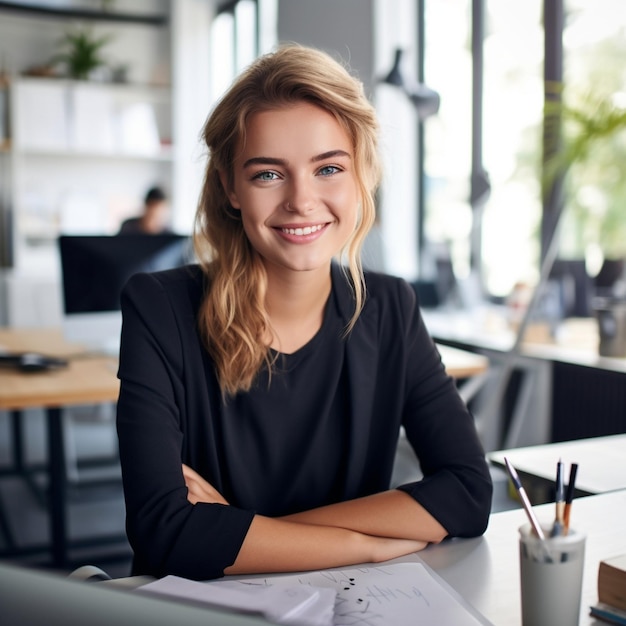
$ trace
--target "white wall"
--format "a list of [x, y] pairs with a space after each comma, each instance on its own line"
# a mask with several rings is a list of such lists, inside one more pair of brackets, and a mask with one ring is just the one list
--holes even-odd
[[181, 232], [191, 232], [204, 170], [205, 156], [200, 140], [200, 131], [209, 112], [210, 102], [210, 47], [209, 32], [213, 11], [212, 3], [202, 0], [173, 0], [171, 10], [172, 57], [173, 121], [174, 148], [173, 195], [176, 199], [176, 210], [174, 214], [174, 227]]
[[[384, 181], [381, 191], [380, 234], [383, 246], [384, 264], [385, 271], [412, 280], [416, 278], [418, 265], [417, 250], [417, 194], [418, 190], [417, 163], [417, 118], [413, 106], [405, 95], [396, 88], [383, 84], [378, 84], [375, 102], [381, 125], [381, 146], [385, 170]], [[416, 9], [414, 0], [377, 0], [375, 4], [375, 76], [384, 77], [392, 67], [396, 48], [404, 49], [402, 70], [407, 77], [417, 77], [416, 38]]]

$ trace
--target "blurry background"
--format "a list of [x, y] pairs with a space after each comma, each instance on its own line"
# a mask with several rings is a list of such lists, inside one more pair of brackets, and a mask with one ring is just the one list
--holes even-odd
[[[524, 425], [517, 445], [625, 432], [624, 358], [596, 368], [597, 334], [584, 334], [585, 358], [520, 358], [511, 377], [510, 345], [544, 269], [544, 291], [533, 318], [548, 324], [542, 340], [555, 341], [560, 323], [567, 318], [592, 320], [594, 294], [625, 299], [626, 212], [626, 13], [623, 0], [323, 0], [53, 0], [0, 3], [0, 328], [59, 328], [63, 315], [58, 235], [115, 235], [125, 219], [140, 215], [146, 191], [158, 185], [168, 198], [173, 233], [190, 234], [206, 156], [198, 139], [204, 119], [234, 76], [256, 56], [287, 40], [315, 46], [350, 64], [380, 114], [385, 176], [378, 200], [378, 222], [365, 248], [365, 265], [405, 277], [417, 288], [430, 330], [437, 340], [486, 353], [494, 366], [504, 365], [505, 376], [484, 396], [497, 398], [500, 414], [529, 416], [540, 424], [538, 433]], [[46, 457], [44, 412], [34, 407], [16, 417], [0, 411], [0, 472], [6, 468], [0, 488], [0, 531], [9, 523], [21, 547], [39, 543], [46, 532], [45, 507], [10, 469], [15, 453], [13, 423], [23, 424], [25, 462], [41, 466]], [[115, 455], [114, 406], [104, 405], [64, 409], [68, 477], [75, 481], [76, 460]], [[69, 533], [74, 538], [112, 532], [123, 535], [123, 505], [115, 463], [112, 483], [101, 481], [93, 497], [70, 498]], [[493, 510], [510, 507], [505, 480], [499, 480]], [[129, 550], [122, 537], [122, 555], [116, 575], [128, 573]], [[494, 428], [490, 449], [502, 446], [503, 440]], [[474, 414], [490, 413], [477, 402]], [[556, 241], [556, 258], [549, 258], [552, 241]], [[607, 400], [600, 413], [596, 406], [599, 397]], [[524, 392], [523, 377], [534, 381]], [[514, 395], [524, 400], [516, 410]]]

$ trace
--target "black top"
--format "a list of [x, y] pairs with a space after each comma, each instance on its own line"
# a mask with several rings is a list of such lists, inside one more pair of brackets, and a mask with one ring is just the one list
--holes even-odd
[[144, 231], [141, 225], [142, 217], [133, 217], [124, 220], [120, 226], [118, 234], [139, 234], [144, 232]]
[[[313, 339], [295, 353], [289, 355], [279, 354], [271, 379], [263, 371], [251, 392], [239, 394], [222, 408], [223, 446], [236, 441], [237, 454], [225, 455], [225, 462], [229, 465], [229, 456], [233, 461], [224, 475], [234, 477], [238, 481], [226, 487], [238, 503], [261, 514], [270, 516], [283, 515], [345, 499], [350, 488], [346, 484], [346, 459], [349, 455], [349, 392], [343, 351], [339, 348], [343, 327], [334, 293], [327, 305], [323, 326]], [[241, 459], [245, 462], [245, 472], [255, 480], [247, 480], [242, 471]]]
[[[153, 234], [151, 233], [146, 233], [142, 226], [142, 216], [137, 216], [139, 217], [134, 217], [125, 219], [122, 223], [119, 229], [118, 234]], [[167, 227], [163, 227], [160, 233], [170, 233], [172, 232], [170, 228], [166, 226]]]
[[[119, 375], [121, 382], [117, 421], [126, 504], [128, 537], [135, 554], [134, 574], [175, 575], [199, 579], [217, 578], [236, 557], [255, 512], [273, 516], [388, 490], [401, 424], [420, 461], [424, 479], [401, 487], [423, 505], [454, 536], [475, 536], [485, 531], [491, 505], [491, 479], [472, 419], [457, 392], [424, 325], [411, 287], [399, 278], [367, 273], [367, 303], [348, 339], [342, 333], [352, 313], [353, 297], [341, 269], [333, 266], [333, 288], [321, 330], [309, 343], [292, 355], [280, 355], [268, 389], [267, 373], [261, 374], [253, 390], [223, 403], [212, 362], [199, 339], [196, 320], [205, 280], [197, 265], [153, 274], [139, 274], [130, 279], [122, 296], [123, 325]], [[232, 505], [189, 504], [180, 462], [188, 464], [216, 487]]]

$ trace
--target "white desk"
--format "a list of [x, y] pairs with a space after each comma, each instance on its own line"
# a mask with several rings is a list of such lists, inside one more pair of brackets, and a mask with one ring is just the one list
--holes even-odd
[[576, 482], [576, 490], [591, 494], [602, 493], [626, 488], [626, 434], [601, 437], [491, 452], [487, 456], [492, 463], [504, 467], [504, 456], [508, 458], [520, 474], [524, 474], [554, 483], [556, 472], [556, 463], [561, 458], [565, 464], [567, 480], [568, 465], [575, 462], [579, 464]]
[[[518, 528], [528, 521], [522, 508], [492, 515], [485, 535], [479, 538], [450, 540], [437, 545], [432, 545], [418, 553], [397, 559], [392, 562], [422, 561], [427, 564], [471, 605], [496, 626], [519, 626], [521, 622], [518, 541]], [[572, 526], [587, 533], [581, 608], [579, 626], [602, 626], [603, 622], [590, 618], [588, 607], [597, 602], [597, 574], [600, 560], [613, 556], [626, 553], [626, 535], [623, 521], [626, 517], [626, 489], [608, 493], [574, 499], [572, 510]], [[133, 577], [103, 584], [131, 589], [150, 581], [149, 577]], [[540, 522], [551, 522], [554, 515], [554, 503], [533, 507]]]
[[[484, 537], [473, 539], [455, 539], [438, 545], [430, 546], [419, 554], [420, 558], [432, 568], [482, 614], [497, 626], [518, 626], [521, 622], [520, 590], [519, 585], [518, 527], [527, 522], [524, 511], [520, 509], [493, 514]], [[626, 517], [626, 490], [575, 499], [572, 508], [572, 526], [587, 533], [580, 625], [585, 626], [604, 624], [588, 616], [588, 606], [597, 602], [597, 577], [599, 561], [608, 557], [626, 553], [626, 535], [624, 521]], [[554, 503], [534, 507], [540, 522], [552, 520], [554, 515]]]
[[[515, 334], [507, 322], [505, 309], [501, 307], [483, 307], [471, 311], [423, 310], [425, 324], [435, 340], [488, 355], [490, 362], [489, 379], [473, 408], [477, 421], [485, 423], [481, 435], [486, 451], [537, 445], [551, 442], [626, 432], [626, 406], [622, 392], [626, 370], [626, 358], [611, 358], [598, 356], [598, 323], [592, 318], [563, 320], [554, 337], [550, 336], [547, 325], [530, 325], [517, 352], [510, 352], [515, 343]], [[521, 374], [516, 404], [512, 408], [505, 404], [506, 388], [512, 369]], [[602, 417], [593, 414], [600, 405], [593, 400], [593, 394], [601, 394]]]

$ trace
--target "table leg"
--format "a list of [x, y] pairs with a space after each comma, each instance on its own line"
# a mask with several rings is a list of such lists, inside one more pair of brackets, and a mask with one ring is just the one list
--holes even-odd
[[13, 467], [16, 472], [20, 474], [23, 472], [24, 468], [23, 430], [22, 425], [23, 415], [21, 410], [13, 410], [11, 413], [12, 428], [13, 444]]
[[53, 565], [59, 567], [65, 565], [67, 561], [67, 487], [62, 417], [60, 407], [48, 407], [47, 413], [49, 493], [49, 504], [51, 552]]

